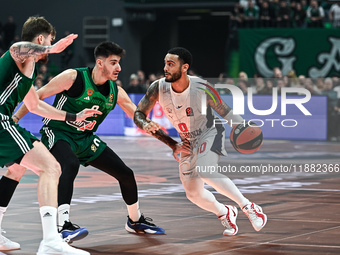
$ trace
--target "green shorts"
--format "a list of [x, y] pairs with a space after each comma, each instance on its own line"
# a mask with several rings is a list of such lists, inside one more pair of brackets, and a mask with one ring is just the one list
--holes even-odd
[[74, 152], [77, 157], [82, 165], [86, 166], [86, 163], [91, 161], [98, 157], [103, 151], [107, 147], [106, 143], [101, 140], [98, 136], [91, 133], [86, 133], [80, 134], [70, 133], [62, 130], [49, 127], [43, 126], [40, 131], [41, 135], [42, 135], [41, 140], [46, 147], [51, 150], [58, 140], [63, 140], [69, 143], [73, 152]]
[[0, 130], [0, 166], [2, 167], [6, 164], [14, 161], [26, 154], [30, 150], [33, 148], [33, 142], [38, 139], [28, 131], [24, 128], [23, 128], [16, 124], [11, 120], [1, 121]]

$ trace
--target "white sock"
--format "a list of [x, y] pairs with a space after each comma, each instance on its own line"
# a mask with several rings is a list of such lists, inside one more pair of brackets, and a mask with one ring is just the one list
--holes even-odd
[[60, 237], [57, 230], [57, 208], [55, 208], [51, 206], [43, 206], [41, 207], [40, 208], [40, 214], [42, 223], [43, 235], [43, 240], [48, 241], [54, 240]]
[[220, 206], [220, 209], [218, 213], [217, 214], [216, 213], [217, 217], [224, 215], [226, 215], [228, 213], [228, 209], [223, 204], [219, 203], [220, 204], [219, 208]]
[[0, 207], [0, 236], [1, 234], [1, 225], [3, 217], [7, 209], [7, 207]]
[[138, 221], [140, 219], [141, 215], [139, 207], [139, 201], [137, 201], [137, 202], [131, 205], [127, 205], [128, 212], [129, 216], [132, 221]]
[[58, 207], [58, 225], [60, 228], [64, 225], [65, 221], [69, 221], [70, 209], [70, 205], [68, 204], [63, 204]]
[[225, 177], [223, 177], [219, 179], [213, 179], [214, 183], [216, 186], [214, 187], [219, 193], [224, 195], [231, 199], [237, 203], [241, 209], [250, 202], [249, 201], [249, 200], [243, 196], [243, 195], [239, 190], [235, 184], [228, 178], [224, 176]]
[[188, 197], [189, 194], [190, 199], [191, 202], [195, 204], [201, 208], [205, 210], [213, 213], [217, 216], [220, 216], [228, 213], [227, 208], [222, 204], [217, 201], [215, 197], [210, 191], [206, 189], [201, 186], [201, 188], [194, 188], [193, 191], [195, 195], [196, 196], [190, 196], [190, 194], [192, 191], [191, 189], [187, 188], [186, 193]]
[[243, 195], [239, 190], [235, 184], [227, 177], [219, 173], [215, 172], [213, 173], [209, 173], [209, 177], [205, 179], [206, 175], [201, 177], [205, 182], [211, 186], [219, 193], [229, 198], [238, 204], [241, 209], [250, 202], [249, 201], [249, 200], [243, 196]]
[[[234, 183], [226, 176], [217, 171], [198, 171], [199, 176], [201, 177], [204, 182], [211, 186], [219, 193], [229, 198], [238, 204], [240, 208], [242, 208], [249, 203], [249, 200], [243, 196], [243, 195]], [[211, 152], [205, 156], [197, 159], [197, 166], [207, 166], [205, 167], [213, 166], [217, 167], [217, 163], [219, 160], [219, 155], [213, 152]]]

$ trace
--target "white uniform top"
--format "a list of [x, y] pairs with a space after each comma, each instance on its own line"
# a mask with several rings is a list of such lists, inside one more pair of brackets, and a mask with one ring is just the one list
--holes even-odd
[[[163, 110], [167, 117], [178, 132], [182, 140], [186, 139], [195, 144], [198, 142], [201, 137], [206, 137], [208, 133], [219, 134], [224, 140], [224, 129], [223, 125], [214, 125], [214, 121], [217, 117], [213, 112], [212, 108], [206, 104], [206, 91], [205, 81], [198, 77], [188, 76], [190, 80], [188, 88], [181, 93], [176, 93], [172, 88], [170, 82], [166, 82], [164, 78], [158, 80], [159, 84], [159, 102]], [[206, 114], [202, 114], [202, 101], [206, 110]], [[217, 140], [218, 146], [216, 147], [220, 147], [225, 143]], [[218, 148], [216, 152], [219, 154], [225, 149], [223, 148]]]
[[329, 12], [333, 12], [333, 27], [340, 27], [340, 6], [337, 4], [333, 4], [330, 9]]

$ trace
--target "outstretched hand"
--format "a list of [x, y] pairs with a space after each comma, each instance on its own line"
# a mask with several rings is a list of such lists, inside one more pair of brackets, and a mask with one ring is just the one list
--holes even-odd
[[183, 140], [185, 141], [178, 142], [174, 148], [173, 149], [173, 157], [177, 160], [175, 161], [179, 162], [179, 159], [178, 154], [182, 152], [188, 154], [192, 153], [192, 151], [190, 143], [188, 140]]
[[76, 121], [81, 121], [86, 119], [86, 118], [95, 116], [95, 118], [97, 114], [101, 115], [103, 113], [97, 110], [91, 109], [85, 108], [87, 109], [85, 109], [75, 115], [77, 116]]
[[65, 49], [71, 44], [73, 43], [74, 39], [76, 39], [78, 36], [78, 34], [69, 34], [69, 35], [61, 39], [52, 46], [51, 49], [50, 53], [59, 53], [63, 51]]

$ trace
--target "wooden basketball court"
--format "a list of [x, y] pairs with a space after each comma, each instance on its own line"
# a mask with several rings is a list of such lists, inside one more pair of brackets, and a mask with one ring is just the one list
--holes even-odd
[[[136, 235], [127, 233], [124, 228], [127, 217], [127, 210], [121, 196], [118, 184], [113, 178], [91, 167], [82, 167], [77, 178], [71, 214], [72, 222], [89, 229], [90, 233], [85, 239], [73, 243], [75, 246], [88, 251], [94, 255], [125, 254], [211, 254], [216, 255], [225, 254], [238, 255], [242, 254], [263, 255], [290, 254], [299, 255], [340, 254], [340, 143], [315, 142], [265, 141], [260, 151], [250, 155], [240, 155], [227, 143], [229, 156], [221, 159], [221, 168], [236, 184], [248, 199], [261, 205], [268, 217], [268, 223], [261, 232], [256, 232], [240, 209], [238, 219], [239, 233], [235, 236], [222, 236], [223, 228], [216, 216], [199, 208], [186, 199], [178, 174], [178, 163], [172, 158], [171, 149], [152, 137], [129, 138], [123, 137], [103, 137], [109, 146], [134, 170], [138, 184], [141, 210], [145, 216], [153, 218], [154, 222], [166, 230], [166, 235]], [[21, 250], [1, 253], [14, 255], [18, 254], [31, 255], [36, 254], [42, 235], [36, 192], [37, 176], [28, 171], [19, 186], [12, 200], [2, 225], [6, 232], [5, 236], [21, 244]], [[227, 204], [237, 204], [216, 193], [217, 200]]]

